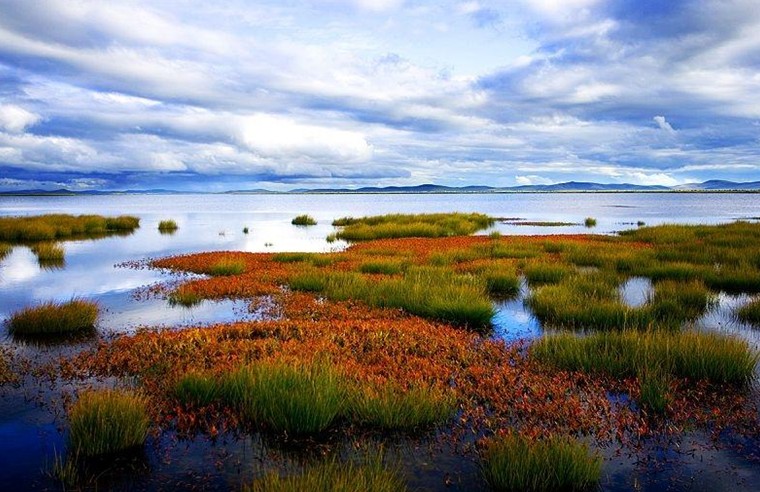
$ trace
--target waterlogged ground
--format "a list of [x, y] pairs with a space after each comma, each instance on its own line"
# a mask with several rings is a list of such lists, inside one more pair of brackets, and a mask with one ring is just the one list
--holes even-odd
[[[649, 224], [673, 222], [714, 223], [752, 217], [760, 205], [757, 195], [604, 195], [573, 195], [573, 199], [559, 205], [552, 195], [508, 196], [354, 197], [160, 197], [116, 197], [0, 198], [0, 213], [10, 215], [58, 212], [138, 215], [142, 226], [132, 236], [65, 242], [66, 264], [60, 269], [41, 268], [29, 248], [18, 246], [0, 262], [0, 318], [35, 302], [83, 297], [98, 301], [102, 308], [97, 337], [69, 343], [37, 343], [15, 340], [3, 332], [2, 351], [10, 356], [13, 367], [31, 368], [31, 374], [0, 388], [0, 456], [13, 456], [13, 466], [0, 465], [0, 483], [14, 483], [18, 489], [59, 489], [62, 484], [50, 475], [54, 462], [66, 455], [66, 401], [79, 386], [114, 386], [116, 379], [91, 378], [76, 382], [63, 382], [38, 369], [63, 357], [70, 358], [124, 333], [133, 334], [154, 325], [172, 331], [239, 320], [258, 320], [278, 314], [264, 297], [252, 304], [246, 300], [208, 300], [189, 308], [170, 305], [164, 294], [174, 286], [198, 276], [147, 267], [146, 259], [203, 251], [304, 251], [325, 252], [341, 250], [345, 244], [325, 242], [332, 218], [389, 212], [476, 211], [514, 220], [494, 226], [503, 234], [612, 233], [643, 221]], [[319, 438], [318, 442], [285, 441], [253, 432], [220, 429], [215, 435], [167, 432], [151, 436], [143, 453], [91, 466], [80, 486], [102, 489], [237, 489], [273, 466], [283, 470], [297, 470], [303, 460], [337, 449], [349, 456], [356, 445], [381, 441], [390, 460], [398, 463], [412, 490], [485, 490], [471, 447], [475, 440], [446, 432], [431, 432], [418, 436], [399, 434], [387, 436], [363, 430], [347, 439], [337, 433]], [[756, 490], [760, 481], [760, 444], [725, 431], [717, 440], [702, 429], [645, 442], [641, 447], [622, 447], [611, 442], [598, 448], [605, 458], [602, 490]], [[511, 342], [539, 338], [546, 330], [523, 302], [529, 291], [524, 280], [518, 297], [495, 302], [493, 337]], [[697, 329], [735, 334], [760, 349], [760, 330], [737, 321], [733, 313], [749, 296], [720, 294], [716, 303], [692, 325]], [[649, 280], [634, 277], [621, 287], [621, 296], [630, 306], [642, 306], [653, 293]], [[596, 216], [598, 227], [516, 225], [520, 220], [582, 223], [585, 216]], [[306, 211], [319, 220], [317, 227], [300, 228], [290, 225], [290, 218]], [[174, 235], [160, 234], [156, 228], [160, 219], [175, 218], [181, 227]], [[609, 400], [626, 399], [625, 395], [611, 394]]]

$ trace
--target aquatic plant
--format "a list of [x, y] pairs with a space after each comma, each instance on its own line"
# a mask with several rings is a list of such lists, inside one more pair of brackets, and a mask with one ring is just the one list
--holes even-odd
[[524, 275], [530, 285], [536, 285], [556, 283], [562, 280], [572, 274], [573, 270], [562, 264], [542, 263], [532, 263], [524, 269]]
[[317, 222], [314, 218], [306, 214], [302, 214], [304, 215], [299, 215], [292, 219], [291, 224], [299, 226], [312, 226], [317, 224]]
[[195, 291], [181, 285], [180, 287], [171, 292], [167, 297], [168, 301], [171, 306], [177, 306], [177, 305], [188, 308], [200, 304], [204, 299]]
[[486, 480], [495, 491], [577, 491], [589, 489], [600, 481], [602, 460], [599, 455], [590, 451], [588, 445], [568, 437], [553, 437], [537, 440], [512, 433], [490, 439], [483, 445], [481, 469]]
[[758, 361], [758, 355], [744, 340], [716, 333], [704, 332], [662, 332], [650, 331], [644, 332], [629, 330], [620, 332], [595, 332], [582, 337], [569, 333], [557, 333], [547, 335], [533, 344], [530, 351], [532, 356], [545, 363], [566, 370], [605, 374], [618, 378], [635, 377], [642, 374], [646, 375], [657, 374], [694, 380], [704, 380], [717, 385], [723, 384], [741, 386], [749, 384], [755, 377], [754, 371]]
[[246, 227], [244, 227], [242, 231], [244, 234], [248, 234], [249, 233], [249, 229], [246, 225]]
[[173, 233], [178, 229], [178, 225], [175, 220], [170, 219], [165, 220], [161, 220], [158, 225], [158, 230], [162, 233]]
[[103, 455], [143, 445], [146, 439], [150, 421], [147, 414], [147, 400], [139, 394], [131, 391], [115, 390], [93, 390], [81, 393], [68, 412], [70, 428], [69, 434], [70, 448], [85, 456]]
[[241, 275], [245, 270], [245, 263], [242, 261], [228, 258], [226, 259], [222, 259], [210, 267], [209, 272], [211, 275], [218, 276]]
[[584, 223], [585, 227], [590, 228], [594, 227], [597, 225], [597, 221], [595, 218], [591, 217], [587, 217], [586, 219], [585, 217]]
[[0, 242], [0, 261], [2, 261], [5, 257], [9, 255], [13, 248], [13, 246], [7, 243]]
[[407, 489], [405, 482], [395, 468], [386, 464], [381, 453], [375, 453], [359, 461], [340, 462], [334, 458], [314, 465], [308, 466], [302, 474], [296, 475], [282, 476], [275, 472], [271, 472], [242, 489], [246, 492], [291, 492], [314, 491], [347, 492], [390, 492], [403, 491]]
[[43, 267], [62, 267], [65, 263], [65, 252], [63, 247], [59, 243], [47, 242], [40, 242], [32, 244], [31, 250], [37, 257], [39, 265]]
[[744, 305], [739, 308], [736, 313], [737, 318], [741, 321], [747, 323], [756, 324], [754, 325], [760, 324], [760, 298], [756, 297]]
[[99, 308], [95, 302], [75, 298], [67, 302], [55, 302], [51, 301], [25, 308], [12, 314], [8, 321], [8, 331], [13, 335], [25, 336], [65, 334], [93, 330], [97, 320]]
[[354, 419], [366, 425], [388, 430], [410, 430], [442, 423], [453, 415], [455, 408], [455, 401], [451, 393], [428, 386], [416, 384], [409, 388], [405, 388], [392, 384], [386, 384], [379, 387], [368, 385], [355, 389], [350, 400], [350, 412]]
[[227, 387], [227, 398], [233, 400], [240, 399], [240, 406], [244, 415], [253, 422], [263, 426], [274, 432], [286, 432], [290, 434], [310, 434], [320, 432], [328, 428], [343, 410], [345, 403], [345, 389], [343, 379], [328, 362], [317, 362], [310, 364], [295, 365], [282, 362], [261, 362], [242, 368], [234, 377], [238, 383]]
[[221, 393], [219, 382], [213, 377], [209, 375], [193, 371], [182, 376], [177, 382], [174, 388], [174, 395], [181, 403], [200, 407], [208, 405], [218, 399]]
[[363, 263], [359, 266], [359, 270], [361, 273], [374, 274], [379, 274], [392, 275], [400, 273], [409, 265], [401, 261], [371, 261], [369, 262]]
[[438, 237], [462, 235], [467, 235], [492, 226], [495, 220], [483, 214], [473, 213], [468, 214], [460, 213], [440, 213], [438, 214], [394, 214], [356, 218], [347, 217], [335, 220], [331, 225], [343, 228], [335, 234], [335, 238], [353, 242], [384, 238], [419, 237]]
[[48, 214], [44, 215], [17, 217], [0, 217], [0, 240], [14, 244], [56, 240], [101, 237], [112, 234], [130, 233], [139, 226], [139, 218], [129, 216], [107, 217], [96, 215], [83, 215], [77, 216], [62, 214]]

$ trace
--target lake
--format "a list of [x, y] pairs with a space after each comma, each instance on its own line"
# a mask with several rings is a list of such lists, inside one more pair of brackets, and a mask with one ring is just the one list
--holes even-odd
[[[711, 224], [760, 218], [760, 193], [599, 193], [527, 194], [397, 194], [149, 195], [63, 196], [38, 197], [0, 196], [0, 215], [74, 214], [135, 215], [141, 219], [140, 228], [130, 236], [63, 242], [67, 259], [61, 268], [41, 267], [29, 248], [18, 246], [0, 262], [0, 319], [5, 320], [11, 312], [38, 302], [82, 297], [98, 301], [104, 310], [97, 329], [102, 336], [134, 331], [142, 326], [165, 326], [172, 329], [202, 324], [257, 318], [243, 301], [204, 302], [190, 309], [171, 305], [164, 299], [146, 294], [146, 288], [160, 282], [178, 282], [186, 277], [140, 267], [146, 259], [201, 251], [230, 250], [257, 252], [303, 251], [325, 252], [346, 247], [343, 242], [328, 243], [325, 238], [335, 229], [330, 225], [335, 218], [392, 213], [479, 212], [506, 219], [482, 234], [497, 231], [504, 235], [597, 233], [610, 234], [644, 224], [680, 223]], [[14, 466], [0, 466], [0, 483], [15, 483], [21, 488], [50, 487], [52, 482], [41, 473], [64, 448], [63, 415], [37, 404], [54, 392], [26, 381], [18, 388], [0, 390], [0, 456], [13, 456]], [[760, 468], [746, 456], [710, 449], [705, 436], [691, 436], [682, 448], [690, 450], [664, 459], [678, 464], [654, 471], [632, 465], [631, 460], [608, 460], [605, 490], [628, 490], [634, 481], [647, 484], [646, 489], [752, 490], [760, 481]], [[160, 488], [161, 479], [175, 480], [177, 484], [192, 484], [180, 465], [197, 464], [213, 453], [255, 453], [259, 446], [252, 437], [220, 449], [205, 442], [188, 442], [173, 448], [164, 441], [140, 460], [142, 478], [115, 477], [112, 486], [126, 488], [135, 479], [145, 488]], [[498, 303], [494, 335], [509, 340], [539, 337], [543, 329], [519, 299]], [[721, 295], [720, 304], [696, 324], [699, 329], [727, 330], [758, 344], [757, 331], [730, 320], [729, 308], [748, 299]], [[87, 341], [71, 346], [23, 344], [12, 340], [2, 326], [2, 346], [33, 359], [50, 360], [89, 346]], [[646, 297], [647, 283], [637, 282], [625, 287], [624, 296], [635, 303]], [[317, 220], [319, 225], [304, 228], [291, 225], [291, 218], [307, 212]], [[701, 474], [699, 460], [709, 454], [713, 469], [699, 485], [690, 480]], [[223, 489], [229, 485], [224, 474], [209, 468], [210, 487]], [[161, 234], [156, 227], [161, 219], [174, 219], [180, 227], [174, 234]], [[518, 225], [514, 222], [569, 222], [577, 225], [551, 227]], [[719, 479], [724, 469], [735, 469], [742, 480], [736, 483]], [[457, 456], [439, 456], [432, 468], [448, 466]], [[464, 477], [478, 473], [473, 464], [460, 465]], [[588, 229], [583, 225], [585, 217], [597, 218], [597, 226]], [[171, 454], [174, 465], [164, 463], [161, 453]], [[416, 486], [430, 489], [423, 477]]]

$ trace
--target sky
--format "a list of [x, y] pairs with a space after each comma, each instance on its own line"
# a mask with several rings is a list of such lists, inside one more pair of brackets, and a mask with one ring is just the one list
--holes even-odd
[[760, 181], [760, 9], [756, 0], [436, 0], [212, 0], [0, 0], [0, 190], [48, 189], [111, 190], [163, 188], [196, 191], [416, 185], [420, 184], [508, 186], [576, 181], [671, 185], [715, 179]]

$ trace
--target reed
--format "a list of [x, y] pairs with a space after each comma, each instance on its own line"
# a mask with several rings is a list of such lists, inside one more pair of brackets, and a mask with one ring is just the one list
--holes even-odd
[[314, 218], [306, 214], [296, 216], [296, 217], [292, 219], [291, 224], [299, 226], [312, 226], [317, 224], [317, 222]]
[[8, 321], [9, 334], [23, 336], [56, 335], [89, 331], [94, 330], [98, 315], [99, 309], [98, 305], [94, 302], [81, 299], [72, 299], [71, 301], [59, 303], [51, 301], [35, 306], [25, 308], [11, 315]]
[[386, 384], [380, 387], [366, 386], [355, 390], [350, 405], [350, 412], [355, 419], [362, 424], [386, 430], [412, 430], [442, 423], [451, 417], [456, 409], [455, 400], [450, 393], [426, 385], [415, 385], [407, 389], [402, 388], [392, 384]]
[[513, 433], [490, 439], [484, 446], [482, 453], [482, 472], [487, 481], [495, 491], [577, 491], [591, 489], [600, 481], [602, 460], [598, 454], [591, 452], [586, 444], [568, 437], [553, 437], [541, 440], [530, 439]]
[[111, 390], [97, 390], [82, 393], [69, 411], [70, 432], [69, 436], [70, 448], [85, 456], [92, 456], [108, 454], [144, 445], [150, 423], [147, 413], [147, 400], [137, 393], [129, 391]]

